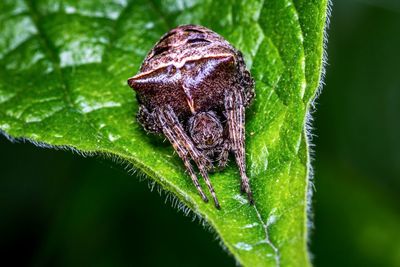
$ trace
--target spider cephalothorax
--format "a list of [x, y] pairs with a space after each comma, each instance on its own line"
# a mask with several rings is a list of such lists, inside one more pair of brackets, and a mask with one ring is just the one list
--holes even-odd
[[160, 39], [144, 60], [139, 73], [128, 80], [128, 84], [136, 91], [139, 104], [138, 120], [146, 130], [152, 133], [161, 133], [165, 135], [183, 161], [193, 182], [204, 201], [208, 200], [201, 187], [191, 163], [193, 161], [204, 179], [214, 200], [216, 207], [220, 207], [219, 203], [208, 176], [208, 171], [217, 167], [221, 169], [225, 167], [230, 151], [234, 154], [241, 175], [241, 191], [247, 193], [250, 203], [254, 203], [246, 171], [245, 158], [245, 135], [244, 131], [245, 117], [245, 109], [251, 102], [254, 97], [254, 84], [250, 74], [246, 67], [241, 53], [219, 35], [205, 27], [192, 25], [184, 25], [171, 30]]
[[212, 149], [222, 144], [223, 140], [223, 128], [222, 124], [217, 116], [211, 111], [206, 112], [200, 112], [189, 118], [188, 128], [189, 130], [190, 136], [194, 142], [197, 148], [204, 150]]

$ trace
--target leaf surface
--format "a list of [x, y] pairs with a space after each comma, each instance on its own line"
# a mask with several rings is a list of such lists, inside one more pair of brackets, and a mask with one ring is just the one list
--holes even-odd
[[[87, 153], [101, 153], [127, 161], [172, 193], [209, 223], [216, 231], [224, 244], [240, 263], [247, 266], [308, 266], [307, 243], [307, 207], [309, 154], [305, 130], [306, 114], [319, 84], [322, 61], [323, 30], [326, 18], [327, 0], [226, 1], [170, 1], [129, 1], [121, 0], [91, 1], [33, 0], [21, 1], [7, 0], [0, 3], [0, 130], [14, 138], [24, 138], [40, 144], [70, 148]], [[126, 80], [137, 72], [145, 55], [163, 33], [178, 25], [187, 23], [204, 25], [219, 33], [244, 53], [246, 61], [256, 81], [257, 98], [247, 113], [246, 136], [248, 171], [256, 202], [254, 206], [248, 205], [246, 198], [240, 194], [238, 170], [232, 161], [227, 169], [211, 176], [222, 207], [219, 211], [211, 204], [203, 203], [191, 181], [184, 171], [184, 167], [170, 145], [146, 134], [134, 119], [138, 106], [133, 92], [126, 84]]]

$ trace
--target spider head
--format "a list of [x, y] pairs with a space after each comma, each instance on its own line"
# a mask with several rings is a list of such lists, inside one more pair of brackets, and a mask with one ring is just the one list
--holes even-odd
[[189, 133], [197, 148], [202, 149], [210, 149], [215, 147], [221, 144], [223, 140], [223, 128], [221, 123], [219, 119], [215, 113], [211, 111], [206, 112], [201, 112], [196, 114], [189, 119]]

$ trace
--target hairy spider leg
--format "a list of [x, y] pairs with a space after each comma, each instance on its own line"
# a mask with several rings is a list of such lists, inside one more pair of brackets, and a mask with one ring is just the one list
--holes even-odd
[[[190, 155], [191, 159], [195, 162], [201, 174], [204, 179], [209, 190], [214, 200], [216, 208], [220, 209], [220, 205], [213, 187], [207, 173], [206, 167], [210, 166], [211, 164], [210, 160], [205, 157], [195, 147], [191, 140], [184, 131], [175, 114], [175, 113], [169, 105], [167, 108], [157, 110], [159, 120], [163, 125], [163, 131], [177, 152], [184, 162], [187, 169], [197, 189], [202, 196], [204, 201], [208, 202], [203, 198], [204, 193], [203, 193], [199, 184], [197, 178], [189, 161], [188, 155]], [[184, 151], [186, 153], [181, 153], [180, 151]]]
[[140, 105], [139, 108], [139, 110], [137, 114], [137, 119], [139, 123], [143, 126], [146, 132], [156, 134], [156, 133], [160, 133], [163, 131], [162, 130], [157, 123], [156, 124], [153, 116], [144, 105]]
[[169, 120], [173, 127], [173, 131], [177, 134], [178, 138], [182, 144], [186, 147], [192, 159], [196, 164], [214, 200], [216, 208], [220, 209], [219, 201], [218, 200], [214, 189], [208, 176], [207, 169], [211, 169], [212, 165], [211, 161], [201, 153], [199, 152], [189, 137], [185, 132], [182, 127], [172, 108], [169, 105], [165, 111], [166, 113], [167, 123]]
[[241, 179], [241, 191], [247, 193], [250, 204], [254, 204], [252, 193], [249, 183], [249, 179], [246, 173], [245, 150], [245, 136], [244, 132], [245, 122], [245, 116], [243, 98], [242, 93], [236, 88], [227, 91], [225, 97], [225, 107], [227, 116], [227, 120], [229, 131], [229, 137], [231, 141], [231, 148], [234, 153], [235, 158], [237, 164], [239, 168]]
[[220, 169], [224, 169], [226, 166], [228, 161], [230, 148], [230, 144], [229, 140], [225, 140], [223, 144], [222, 145], [221, 151], [218, 157], [217, 156], [218, 168]]
[[192, 181], [203, 200], [203, 201], [208, 202], [208, 199], [204, 193], [200, 185], [197, 177], [190, 162], [189, 153], [185, 147], [185, 146], [180, 143], [178, 138], [167, 124], [166, 119], [163, 112], [158, 112], [158, 119], [162, 127], [163, 131], [163, 132], [167, 138], [173, 146], [173, 147], [179, 156], [183, 161], [186, 168], [192, 180]]

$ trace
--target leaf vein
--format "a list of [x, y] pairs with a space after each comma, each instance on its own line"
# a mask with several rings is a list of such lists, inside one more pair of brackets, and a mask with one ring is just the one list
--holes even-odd
[[37, 9], [36, 8], [34, 0], [25, 0], [29, 9], [29, 14], [33, 21], [35, 28], [36, 26], [38, 36], [42, 43], [42, 45], [47, 55], [53, 64], [56, 72], [61, 80], [61, 87], [63, 94], [63, 99], [67, 107], [74, 111], [76, 113], [81, 115], [86, 123], [92, 128], [95, 133], [101, 135], [97, 130], [93, 123], [90, 120], [84, 113], [80, 112], [72, 100], [70, 96], [70, 89], [67, 82], [62, 68], [61, 67], [59, 58], [57, 54], [54, 46], [49, 39], [40, 23], [41, 19], [42, 19]]
[[275, 244], [271, 241], [269, 234], [268, 225], [263, 220], [261, 214], [256, 206], [257, 205], [254, 205], [254, 209], [259, 220], [264, 230], [265, 238], [265, 240], [264, 240], [267, 245], [271, 247], [274, 252], [274, 257], [276, 265], [276, 267], [280, 267], [280, 254], [279, 250]]

